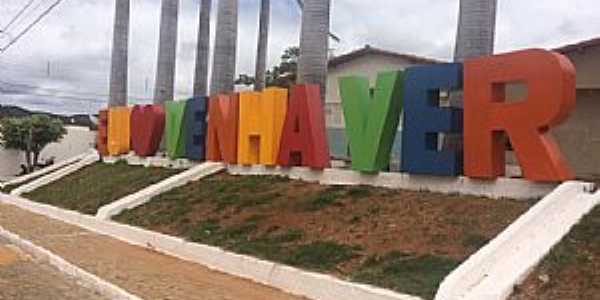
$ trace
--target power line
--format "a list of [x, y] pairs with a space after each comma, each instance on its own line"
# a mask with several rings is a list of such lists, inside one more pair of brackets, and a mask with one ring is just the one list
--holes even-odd
[[35, 0], [30, 0], [13, 18], [0, 32], [6, 32], [15, 21], [20, 18], [25, 11], [32, 5]]
[[[23, 16], [16, 21], [13, 27], [19, 27], [17, 26], [24, 22], [23, 21], [28, 19], [29, 15], [30, 16], [41, 7], [45, 2], [45, 0], [40, 0], [37, 4], [30, 9], [27, 10], [23, 15]], [[14, 36], [9, 33], [10, 32], [3, 32], [5, 33], [11, 38]]]
[[3, 53], [13, 45], [28, 32], [46, 16], [57, 6], [64, 0], [57, 0], [41, 14], [29, 25], [20, 33], [7, 44], [4, 48], [0, 48], [0, 53]]

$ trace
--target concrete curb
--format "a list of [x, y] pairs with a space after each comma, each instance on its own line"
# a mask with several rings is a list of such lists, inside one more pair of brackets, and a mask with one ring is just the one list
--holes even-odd
[[189, 169], [199, 164], [187, 159], [177, 159], [173, 160], [166, 157], [139, 157], [132, 153], [129, 154], [120, 156], [109, 156], [102, 158], [105, 163], [113, 164], [121, 160], [125, 160], [129, 165], [151, 167], [156, 167], [174, 169]]
[[79, 161], [75, 163], [65, 167], [57, 171], [44, 176], [27, 184], [21, 186], [11, 191], [11, 195], [18, 196], [32, 191], [36, 189], [49, 184], [60, 179], [81, 169], [84, 167], [94, 163], [99, 160], [99, 156], [97, 152], [93, 150], [93, 153], [87, 155]]
[[514, 286], [522, 282], [535, 267], [566, 234], [587, 214], [600, 202], [600, 192], [592, 193], [595, 189], [594, 184], [578, 182], [568, 182], [563, 184], [514, 222], [505, 230], [487, 245], [482, 248], [456, 269], [442, 282], [435, 299], [439, 300], [458, 299], [464, 300], [495, 299], [507, 299], [512, 293]]
[[129, 300], [141, 300], [141, 298], [129, 293], [121, 288], [106, 281], [68, 262], [50, 251], [36, 245], [29, 241], [24, 239], [17, 235], [6, 230], [0, 226], [0, 235], [8, 240], [24, 251], [37, 259], [49, 264], [57, 269], [62, 273], [70, 277], [75, 278], [80, 285], [93, 290], [103, 296], [110, 299]]
[[312, 182], [317, 182], [324, 185], [365, 185], [405, 190], [438, 192], [448, 194], [455, 193], [466, 195], [483, 196], [496, 199], [505, 198], [524, 200], [544, 197], [556, 188], [557, 184], [535, 183], [520, 179], [502, 178], [495, 180], [477, 180], [464, 177], [442, 177], [418, 175], [411, 175], [403, 173], [392, 173], [366, 174], [350, 170], [333, 169], [317, 170], [302, 167], [286, 168], [276, 167], [231, 165], [227, 167], [229, 173], [235, 175], [276, 175]]
[[127, 243], [147, 248], [188, 261], [200, 264], [217, 271], [248, 279], [258, 283], [273, 287], [291, 294], [322, 300], [356, 299], [365, 300], [420, 300], [421, 298], [409, 295], [400, 294], [372, 286], [343, 281], [332, 276], [309, 272], [283, 265], [225, 251], [219, 248], [188, 242], [182, 239], [146, 230], [93, 217], [43, 204], [37, 203], [18, 197], [0, 194], [0, 202], [13, 205], [29, 211], [81, 227], [91, 231], [118, 239]]
[[217, 173], [225, 169], [225, 165], [221, 163], [206, 162], [181, 173], [168, 178], [162, 181], [135, 193], [122, 198], [114, 202], [104, 206], [99, 209], [96, 217], [102, 219], [107, 220], [119, 214], [125, 210], [133, 209], [148, 202], [154, 197], [178, 187], [182, 186], [192, 181], [196, 181], [200, 179]]
[[90, 153], [84, 153], [71, 158], [52, 165], [34, 172], [23, 176], [21, 176], [6, 182], [0, 183], [0, 188], [3, 188], [7, 186], [18, 184], [22, 183], [34, 178], [47, 174], [79, 161]]

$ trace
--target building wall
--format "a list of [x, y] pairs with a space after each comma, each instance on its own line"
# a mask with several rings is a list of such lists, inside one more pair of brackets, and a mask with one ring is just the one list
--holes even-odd
[[566, 54], [575, 65], [577, 73], [577, 101], [575, 110], [567, 121], [554, 130], [553, 133], [564, 154], [579, 178], [588, 178], [600, 176], [600, 46], [595, 47], [589, 47], [579, 51], [570, 52]]
[[340, 65], [334, 67], [330, 67], [328, 71], [326, 102], [326, 116], [327, 126], [331, 128], [344, 128], [344, 122], [338, 83], [340, 77], [356, 75], [363, 76], [369, 78], [372, 87], [375, 83], [378, 72], [403, 70], [415, 64], [401, 58], [397, 58], [389, 56], [377, 54], [369, 54]]
[[[83, 153], [93, 147], [95, 142], [96, 132], [82, 127], [67, 127], [67, 135], [58, 143], [49, 144], [40, 155], [40, 162], [53, 157], [56, 162], [62, 161], [77, 155]], [[18, 175], [21, 171], [20, 165], [25, 163], [23, 152], [21, 152], [0, 148], [0, 179], [6, 179]]]
[[555, 129], [552, 132], [560, 147], [577, 176], [581, 178], [600, 177], [600, 89], [578, 89], [577, 96], [577, 102], [575, 110], [567, 121]]
[[[328, 130], [330, 149], [330, 154], [335, 158], [348, 158], [348, 153], [347, 140], [344, 130], [345, 125], [339, 90], [338, 81], [340, 77], [356, 75], [368, 78], [373, 87], [379, 72], [403, 70], [415, 64], [404, 59], [400, 58], [377, 54], [369, 54], [335, 67], [330, 67], [328, 71], [326, 103], [325, 111]], [[399, 170], [400, 159], [400, 153], [402, 122], [400, 123], [391, 155], [391, 168], [394, 170]]]
[[[595, 47], [589, 47], [579, 51], [566, 53], [577, 69], [577, 103], [574, 111], [565, 123], [551, 131], [564, 154], [579, 178], [600, 177], [600, 46]], [[411, 66], [411, 63], [400, 59], [379, 55], [368, 55], [329, 69], [326, 103], [326, 117], [331, 139], [335, 137], [336, 141], [330, 141], [333, 156], [346, 156], [346, 141], [343, 130], [344, 124], [338, 85], [338, 77], [353, 75], [367, 76], [373, 85], [378, 72], [384, 71], [401, 70]], [[400, 159], [401, 128], [400, 126], [392, 155], [392, 162]], [[511, 94], [517, 95], [526, 94], [517, 87]], [[514, 156], [509, 153], [509, 162], [515, 162]]]
[[[587, 179], [600, 177], [600, 46], [585, 49], [580, 51], [570, 52], [566, 54], [574, 64], [577, 72], [577, 100], [575, 109], [568, 118], [566, 122], [551, 130], [552, 134], [559, 146], [561, 151], [566, 158], [578, 178]], [[517, 164], [514, 153], [510, 152], [507, 159], [510, 164]]]
[[580, 89], [600, 89], [600, 46], [586, 48], [580, 51], [574, 51], [566, 53], [566, 56], [572, 61], [576, 68], [577, 72], [577, 87]]
[[5, 148], [0, 147], [0, 180], [7, 180], [13, 176], [20, 173], [20, 164], [23, 160], [23, 155], [17, 151], [9, 150], [3, 149]]

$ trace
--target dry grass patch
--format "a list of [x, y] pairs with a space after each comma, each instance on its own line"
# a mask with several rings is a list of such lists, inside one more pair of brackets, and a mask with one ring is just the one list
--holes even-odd
[[312, 270], [329, 273], [346, 279], [369, 283], [402, 292], [432, 298], [441, 280], [461, 262], [494, 237], [534, 203], [509, 200], [493, 200], [488, 198], [386, 189], [361, 186], [349, 187], [326, 186], [270, 176], [237, 176], [219, 174], [160, 195], [144, 206], [125, 212], [115, 219], [119, 221], [198, 242], [217, 246], [233, 251]]
[[551, 252], [521, 286], [517, 287], [511, 299], [516, 300], [542, 299], [553, 300], [582, 299], [600, 299], [600, 208], [596, 208], [577, 225], [571, 231]]
[[98, 162], [82, 169], [57, 181], [24, 195], [27, 198], [37, 202], [45, 203], [71, 210], [75, 210], [87, 214], [95, 215], [99, 208], [165, 179], [181, 171], [161, 168], [147, 168], [140, 166], [130, 166], [123, 162], [108, 164]]

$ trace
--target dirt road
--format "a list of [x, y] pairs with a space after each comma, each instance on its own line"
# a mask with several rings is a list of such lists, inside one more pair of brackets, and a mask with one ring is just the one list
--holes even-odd
[[31, 300], [44, 299], [53, 300], [105, 299], [99, 295], [77, 284], [72, 278], [68, 278], [54, 268], [46, 264], [34, 260], [23, 252], [17, 247], [0, 237], [0, 299], [13, 300]]
[[[292, 296], [272, 288], [210, 270], [200, 265], [184, 261], [141, 248], [58, 221], [9, 205], [0, 204], [0, 226], [31, 241], [35, 244], [51, 251], [68, 261], [128, 291], [145, 299], [183, 299], [218, 300], [299, 300], [304, 298]], [[16, 299], [2, 294], [2, 287], [4, 283], [0, 280], [0, 299]], [[24, 281], [36, 281], [32, 275], [25, 275]], [[18, 299], [54, 299], [46, 297], [15, 298]], [[90, 299], [85, 297], [77, 297], [81, 299]], [[9, 279], [10, 284], [16, 281]], [[0, 279], [4, 278], [0, 271]], [[56, 299], [71, 299], [60, 297]]]

